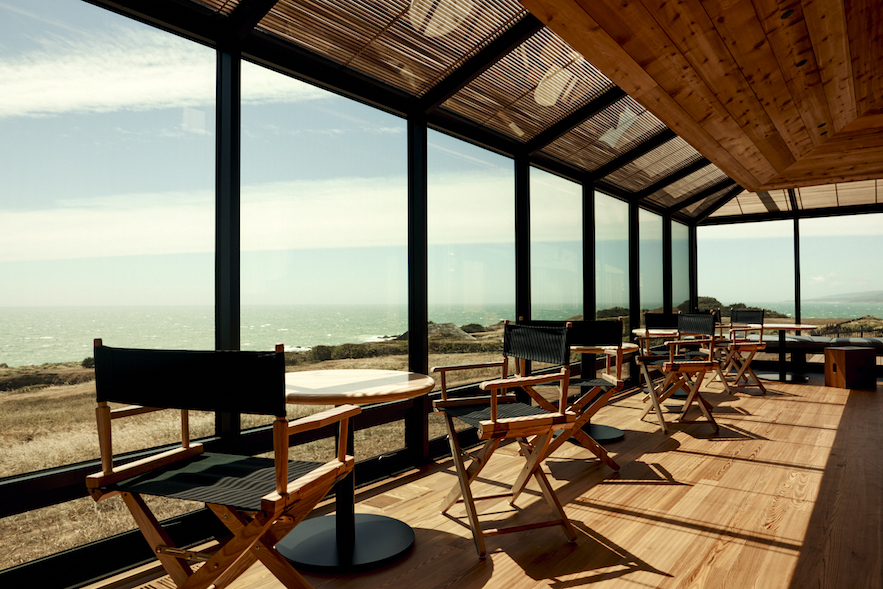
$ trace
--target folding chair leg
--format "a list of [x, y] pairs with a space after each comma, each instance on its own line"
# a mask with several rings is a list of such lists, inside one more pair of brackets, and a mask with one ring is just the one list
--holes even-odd
[[[261, 537], [257, 544], [231, 567], [226, 576], [232, 580], [245, 571], [258, 559], [287, 589], [312, 589], [311, 585], [294, 569], [290, 562], [276, 551], [275, 545], [305, 517], [306, 513], [302, 517], [280, 519]], [[227, 506], [206, 504], [232, 533], [238, 534], [249, 524], [248, 520], [237, 511]], [[216, 582], [216, 586], [220, 589], [221, 585]]]
[[[488, 440], [480, 450], [467, 456], [472, 460], [468, 468], [463, 461], [463, 454], [456, 437], [452, 438], [448, 437], [454, 441], [451, 442], [452, 454], [455, 458], [454, 462], [457, 467], [459, 477], [461, 465], [465, 477], [466, 485], [469, 486], [477, 477], [486, 464], [489, 457], [500, 444], [500, 440]], [[460, 483], [458, 482], [451, 489], [442, 501], [439, 508], [441, 513], [445, 513], [449, 509], [463, 496]]]
[[157, 558], [176, 585], [181, 586], [193, 575], [189, 565], [185, 560], [160, 552], [160, 547], [175, 547], [172, 541], [145, 503], [140, 495], [124, 492], [120, 494], [124, 502], [133, 516], [138, 526]]
[[[519, 474], [519, 480], [533, 476], [536, 480], [546, 500], [559, 519], [552, 523], [560, 523], [570, 543], [576, 542], [576, 533], [565, 513], [561, 504], [542, 469], [542, 461], [551, 454], [549, 447], [552, 440], [552, 434], [543, 434], [536, 437], [531, 444], [524, 438], [517, 440], [527, 461]], [[513, 505], [518, 494], [514, 493], [509, 505]], [[521, 484], [522, 491], [526, 484]]]
[[207, 562], [194, 573], [179, 589], [206, 589], [210, 587], [222, 587], [232, 581], [235, 577], [234, 573], [241, 572], [243, 564], [251, 565], [255, 557], [247, 554], [273, 524], [273, 520], [258, 516], [228, 542]]
[[575, 543], [577, 538], [576, 533], [571, 523], [565, 513], [563, 507], [554, 490], [549, 483], [547, 478], [539, 465], [534, 472], [534, 476], [538, 483], [543, 493], [545, 498], [555, 513], [557, 513], [569, 542]]
[[700, 411], [712, 425], [715, 431], [719, 431], [719, 427], [716, 421], [713, 417], [710, 408], [710, 404], [700, 395], [699, 390], [705, 377], [705, 372], [701, 372], [696, 375], [690, 388], [689, 394], [682, 411], [678, 419], [681, 422], [686, 422], [686, 415], [694, 401], [695, 401]]
[[[474, 542], [479, 558], [484, 559], [487, 554], [482, 531], [471, 491], [470, 484], [476, 477], [500, 442], [499, 440], [489, 440], [482, 449], [480, 457], [475, 459], [469, 470], [464, 464], [462, 451], [458, 441], [452, 419], [448, 414], [444, 414], [452, 453], [452, 459], [456, 468], [458, 481], [442, 502], [440, 509], [441, 513], [445, 513], [461, 496], [462, 498], [472, 532]], [[473, 466], [474, 470], [470, 473]]]

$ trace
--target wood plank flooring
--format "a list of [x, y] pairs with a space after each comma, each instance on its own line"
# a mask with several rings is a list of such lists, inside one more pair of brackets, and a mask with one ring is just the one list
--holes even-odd
[[[462, 506], [453, 507], [449, 517], [438, 513], [438, 502], [456, 479], [450, 459], [357, 493], [357, 511], [384, 514], [406, 521], [416, 530], [416, 544], [411, 554], [393, 565], [358, 575], [304, 575], [315, 589], [412, 589], [515, 589], [584, 587], [615, 588], [879, 588], [883, 585], [881, 546], [883, 490], [882, 434], [883, 392], [826, 388], [816, 375], [807, 385], [770, 383], [766, 396], [747, 388], [726, 396], [714, 383], [707, 388], [721, 430], [718, 435], [705, 423], [677, 426], [670, 435], [663, 435], [651, 417], [637, 421], [642, 394], [623, 394], [600, 412], [595, 421], [626, 429], [626, 440], [607, 446], [623, 470], [616, 474], [582, 449], [569, 443], [547, 462], [546, 471], [580, 537], [570, 545], [559, 527], [488, 538], [488, 559], [477, 559]], [[537, 487], [531, 484], [514, 510], [503, 501], [479, 504], [483, 519], [516, 524], [546, 517], [549, 509]], [[513, 479], [521, 460], [510, 446], [499, 451], [482, 474], [481, 485], [490, 489]], [[258, 563], [231, 586], [237, 589], [277, 588], [282, 586]], [[136, 586], [157, 588], [169, 586], [160, 578]]]

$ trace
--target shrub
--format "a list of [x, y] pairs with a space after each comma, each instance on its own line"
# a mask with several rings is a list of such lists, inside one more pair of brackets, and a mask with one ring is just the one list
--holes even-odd
[[473, 323], [464, 325], [460, 328], [465, 332], [470, 334], [473, 333], [477, 333], [484, 332], [485, 328], [478, 324]]
[[81, 366], [84, 368], [88, 368], [89, 369], [94, 368], [94, 358], [92, 357], [87, 357], [81, 362]]
[[314, 347], [307, 352], [307, 360], [312, 363], [316, 363], [332, 359], [333, 355], [333, 347], [320, 345]]

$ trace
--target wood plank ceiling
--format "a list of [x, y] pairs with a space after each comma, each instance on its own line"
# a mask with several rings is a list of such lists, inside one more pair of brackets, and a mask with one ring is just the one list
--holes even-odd
[[883, 4], [878, 0], [520, 0], [529, 11], [626, 92], [744, 188], [755, 192], [883, 177]]

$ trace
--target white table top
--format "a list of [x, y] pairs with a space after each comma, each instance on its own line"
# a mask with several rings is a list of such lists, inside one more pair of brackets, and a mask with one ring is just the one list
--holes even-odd
[[678, 336], [679, 332], [677, 328], [654, 328], [650, 329], [642, 328], [636, 328], [631, 331], [635, 336], [656, 337]]
[[819, 326], [812, 324], [801, 324], [769, 323], [765, 323], [761, 326], [760, 324], [749, 324], [749, 328], [757, 329], [772, 330], [789, 331], [812, 330], [817, 328]]
[[621, 346], [613, 345], [572, 345], [570, 348], [572, 353], [597, 354], [602, 354], [616, 355], [620, 349], [624, 355], [637, 352], [638, 348], [637, 344], [624, 342]]
[[286, 402], [290, 403], [320, 405], [363, 404], [403, 400], [426, 394], [434, 387], [434, 379], [426, 375], [404, 371], [363, 369], [339, 369], [335, 370], [316, 370], [285, 373]]

